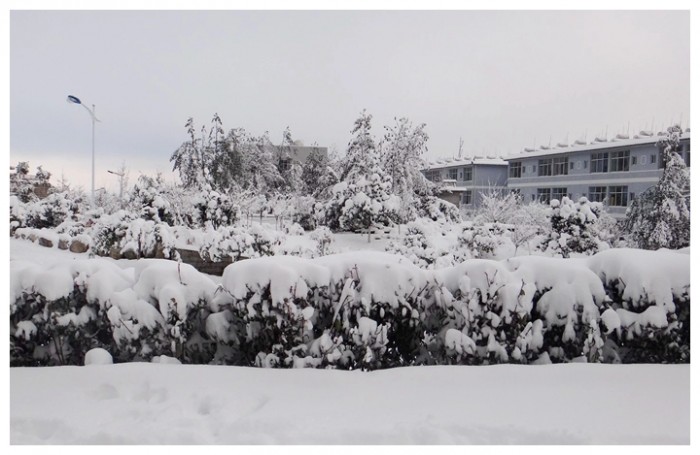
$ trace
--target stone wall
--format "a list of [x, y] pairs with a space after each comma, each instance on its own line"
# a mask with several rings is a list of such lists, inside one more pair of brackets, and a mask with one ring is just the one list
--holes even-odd
[[213, 275], [222, 276], [224, 268], [233, 262], [230, 257], [226, 258], [219, 262], [213, 262], [208, 260], [202, 259], [198, 251], [177, 248], [177, 250], [183, 263], [189, 264], [202, 273]]

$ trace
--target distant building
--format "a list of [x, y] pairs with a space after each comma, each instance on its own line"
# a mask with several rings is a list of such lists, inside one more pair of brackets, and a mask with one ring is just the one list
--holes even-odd
[[[590, 200], [605, 203], [610, 214], [618, 218], [623, 218], [627, 207], [635, 197], [657, 183], [663, 172], [662, 151], [656, 144], [660, 137], [644, 132], [631, 138], [620, 135], [609, 141], [597, 139], [591, 143], [577, 142], [572, 145], [559, 145], [554, 148], [526, 149], [522, 152], [508, 157], [508, 174], [507, 185], [510, 190], [520, 192], [525, 202], [538, 200], [545, 203], [566, 196], [574, 200], [584, 196]], [[690, 133], [688, 129], [682, 136], [678, 152], [690, 167]]]
[[276, 156], [278, 160], [278, 168], [280, 172], [287, 171], [290, 167], [293, 160], [303, 165], [311, 153], [315, 151], [320, 152], [327, 157], [328, 151], [327, 147], [295, 145], [291, 146], [278, 146], [272, 145], [274, 156]]
[[[632, 138], [620, 135], [609, 141], [598, 138], [592, 142], [577, 141], [572, 144], [559, 144], [555, 147], [526, 148], [521, 152], [503, 158], [487, 157], [439, 160], [430, 164], [423, 172], [427, 179], [437, 184], [442, 198], [460, 207], [470, 209], [479, 207], [482, 194], [492, 190], [518, 192], [525, 202], [538, 201], [545, 203], [565, 196], [575, 200], [585, 195], [589, 200], [606, 204], [608, 213], [617, 218], [623, 218], [627, 208], [635, 197], [658, 182], [663, 172], [662, 150], [656, 144], [663, 133], [642, 132]], [[679, 154], [690, 168], [690, 129], [681, 135]]]
[[492, 190], [507, 191], [507, 176], [508, 162], [501, 158], [493, 157], [481, 157], [477, 156], [472, 158], [445, 159], [430, 163], [423, 172], [426, 178], [439, 186], [439, 197], [461, 208], [470, 209], [478, 207], [481, 203], [482, 198], [481, 194], [490, 192]]

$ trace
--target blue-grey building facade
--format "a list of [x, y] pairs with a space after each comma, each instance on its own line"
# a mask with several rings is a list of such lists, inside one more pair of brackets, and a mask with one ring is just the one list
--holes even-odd
[[[608, 213], [618, 218], [622, 218], [631, 201], [640, 194], [657, 183], [663, 172], [662, 150], [656, 145], [660, 137], [649, 134], [640, 135], [633, 138], [618, 137], [610, 141], [597, 140], [591, 143], [580, 143], [552, 148], [526, 149], [522, 152], [505, 158], [492, 157], [457, 160], [443, 160], [430, 164], [424, 173], [427, 178], [439, 185], [440, 197], [462, 208], [471, 209], [479, 207], [483, 194], [492, 190], [517, 192], [522, 195], [524, 202], [537, 201], [545, 203], [566, 196], [574, 200], [584, 196], [590, 200], [606, 204]], [[690, 133], [688, 129], [682, 136], [677, 152], [690, 168]]]
[[[547, 204], [551, 199], [560, 199], [563, 195], [575, 200], [583, 196], [592, 201], [605, 203], [609, 214], [621, 218], [634, 198], [657, 183], [663, 172], [662, 150], [656, 145], [659, 137], [649, 136], [588, 144], [575, 144], [571, 147], [560, 147], [549, 150], [529, 150], [509, 158], [507, 185], [510, 190], [519, 192], [525, 202], [538, 200]], [[690, 141], [689, 132], [682, 136], [678, 153], [690, 166]]]
[[464, 159], [449, 159], [431, 163], [424, 172], [427, 179], [437, 184], [440, 191], [440, 197], [457, 206], [468, 210], [480, 206], [482, 195], [494, 191], [507, 191], [508, 162], [502, 159], [494, 157], [476, 157]]

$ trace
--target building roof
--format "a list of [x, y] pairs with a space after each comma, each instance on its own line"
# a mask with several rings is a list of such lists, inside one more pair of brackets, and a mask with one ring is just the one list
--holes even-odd
[[[657, 143], [659, 139], [663, 137], [661, 134], [655, 135], [647, 133], [643, 135], [636, 135], [631, 138], [619, 135], [610, 140], [604, 140], [597, 138], [588, 144], [582, 141], [577, 141], [567, 146], [562, 144], [549, 148], [543, 148], [543, 146], [537, 149], [533, 148], [525, 148], [521, 151], [507, 156], [506, 159], [510, 160], [575, 152], [596, 150]], [[687, 130], [681, 135], [681, 139], [690, 139], [690, 131]]]
[[475, 157], [451, 158], [444, 158], [429, 162], [426, 168], [427, 170], [448, 168], [457, 166], [476, 165], [507, 165], [508, 163], [502, 157], [490, 156], [473, 156]]

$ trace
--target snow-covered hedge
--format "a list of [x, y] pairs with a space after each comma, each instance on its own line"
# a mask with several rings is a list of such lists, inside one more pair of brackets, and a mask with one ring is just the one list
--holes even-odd
[[431, 270], [421, 269], [402, 256], [375, 252], [344, 253], [309, 259], [287, 256], [242, 260], [227, 267], [220, 286], [187, 265], [159, 259], [141, 259], [125, 270], [104, 259], [72, 260], [49, 267], [20, 261], [11, 261], [11, 365], [82, 364], [84, 354], [93, 347], [106, 348], [117, 361], [147, 360], [160, 355], [174, 356], [184, 363], [206, 363], [277, 367], [383, 368], [407, 365], [564, 362], [584, 359], [591, 362], [689, 362], [689, 255], [670, 251], [608, 250], [586, 258], [568, 259], [527, 256], [498, 261], [475, 258], [454, 266]]

